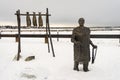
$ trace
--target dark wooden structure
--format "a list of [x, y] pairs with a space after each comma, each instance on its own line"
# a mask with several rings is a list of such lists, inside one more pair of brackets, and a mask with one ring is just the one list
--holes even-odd
[[[15, 14], [17, 17], [18, 30], [18, 34], [16, 35], [17, 34], [13, 35], [1, 35], [1, 37], [9, 36], [7, 37], [11, 36], [12, 37], [16, 37], [16, 41], [18, 42], [18, 48], [17, 61], [18, 61], [20, 57], [21, 47], [21, 36], [22, 38], [21, 31], [21, 16], [25, 16], [28, 14], [21, 14], [19, 9], [18, 12], [17, 10]], [[46, 35], [44, 36], [45, 38], [46, 43], [48, 43], [48, 52], [50, 52], [50, 48], [49, 45], [50, 47], [49, 42], [48, 38], [50, 39], [51, 49], [52, 49], [53, 57], [55, 57], [53, 45], [51, 37], [50, 27], [49, 22], [49, 17], [50, 15], [47, 7], [46, 12], [45, 14], [41, 14], [41, 16], [45, 16], [46, 18]], [[33, 14], [29, 14], [29, 16], [33, 16], [34, 15], [36, 18], [36, 16], [40, 16], [40, 14], [35, 14], [33, 12]], [[27, 34], [25, 35], [29, 36], [31, 35]], [[32, 35], [33, 35], [33, 34], [32, 33]], [[50, 37], [48, 37], [48, 36], [49, 36]]]

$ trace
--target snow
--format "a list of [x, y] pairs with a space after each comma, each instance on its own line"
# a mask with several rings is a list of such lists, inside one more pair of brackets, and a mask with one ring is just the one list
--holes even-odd
[[[88, 72], [84, 72], [82, 69], [82, 65], [79, 65], [80, 71], [78, 72], [73, 70], [73, 43], [71, 43], [70, 39], [60, 39], [58, 43], [57, 40], [58, 39], [53, 39], [54, 48], [56, 57], [52, 57], [52, 50], [49, 54], [47, 44], [44, 43], [44, 39], [38, 38], [32, 39], [34, 38], [23, 38], [21, 39], [22, 45], [21, 43], [22, 50], [21, 54], [22, 58], [20, 58], [20, 61], [18, 61], [14, 60], [14, 58], [17, 53], [18, 43], [15, 42], [15, 38], [3, 38], [1, 39], [0, 40], [0, 79], [3, 80], [97, 80], [120, 80], [120, 69], [119, 71], [120, 65], [120, 53], [119, 55], [120, 50], [120, 46], [119, 39], [92, 39], [92, 40], [98, 47], [97, 55], [96, 59], [95, 64], [91, 64], [91, 62], [89, 63], [89, 67], [90, 71]], [[30, 61], [26, 62], [24, 61], [27, 56], [30, 56], [33, 55], [35, 56], [35, 60]]]

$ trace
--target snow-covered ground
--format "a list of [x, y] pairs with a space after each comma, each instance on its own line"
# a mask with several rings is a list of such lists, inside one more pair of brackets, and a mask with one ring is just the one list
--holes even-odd
[[[73, 70], [73, 43], [71, 43], [70, 39], [60, 39], [58, 43], [57, 40], [58, 39], [53, 39], [54, 48], [56, 56], [55, 58], [53, 57], [52, 56], [52, 50], [51, 53], [48, 53], [48, 49], [47, 44], [44, 43], [44, 39], [38, 38], [32, 39], [34, 38], [23, 38], [21, 39], [22, 43], [21, 45], [22, 47], [21, 56], [23, 57], [19, 60], [21, 61], [15, 61], [14, 58], [17, 53], [18, 43], [15, 42], [15, 38], [3, 38], [1, 39], [0, 40], [0, 79], [3, 80], [120, 80], [120, 46], [119, 39], [92, 39], [92, 40], [98, 47], [97, 55], [96, 59], [95, 64], [91, 64], [91, 62], [90, 61], [89, 67], [90, 71], [88, 72], [84, 72], [82, 69], [82, 65], [79, 66], [80, 70], [79, 72]], [[24, 61], [26, 57], [30, 56], [33, 55], [35, 56], [35, 60], [30, 61], [26, 62]]]

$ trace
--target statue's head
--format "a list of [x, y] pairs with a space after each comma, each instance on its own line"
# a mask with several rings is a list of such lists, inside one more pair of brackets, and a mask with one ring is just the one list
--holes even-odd
[[85, 21], [84, 18], [79, 18], [78, 22], [80, 26], [84, 26]]

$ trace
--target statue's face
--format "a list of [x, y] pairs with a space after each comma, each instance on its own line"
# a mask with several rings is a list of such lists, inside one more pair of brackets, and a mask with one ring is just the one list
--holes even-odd
[[81, 18], [79, 20], [79, 25], [83, 26], [85, 21], [83, 20], [85, 19]]
[[84, 25], [84, 21], [83, 20], [79, 22], [80, 25]]

